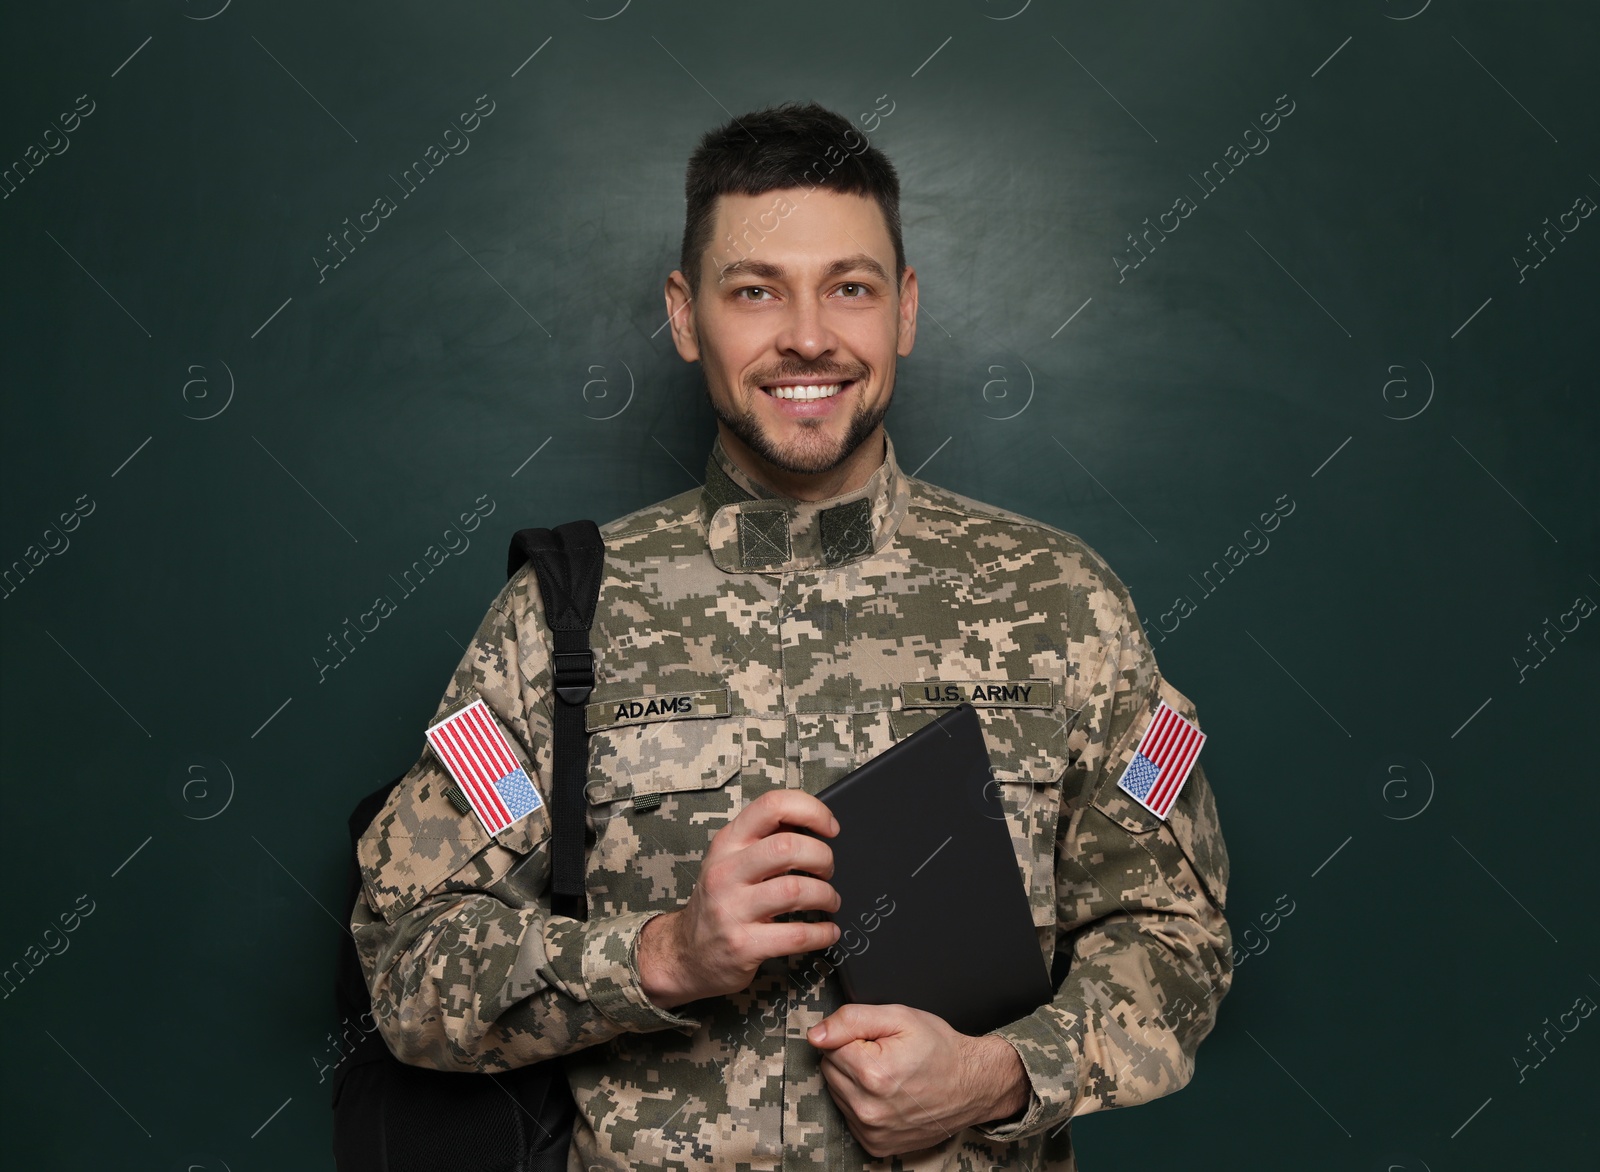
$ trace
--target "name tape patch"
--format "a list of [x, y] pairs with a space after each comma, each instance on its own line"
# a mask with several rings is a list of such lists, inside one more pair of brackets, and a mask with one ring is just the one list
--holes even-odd
[[730, 712], [728, 688], [723, 687], [667, 694], [641, 696], [589, 703], [585, 710], [586, 729], [591, 732], [609, 727], [663, 720], [725, 715]]
[[900, 684], [902, 707], [954, 707], [964, 702], [977, 706], [1051, 708], [1053, 701], [1052, 683], [1048, 679], [1031, 679], [1017, 680], [938, 680], [908, 681]]

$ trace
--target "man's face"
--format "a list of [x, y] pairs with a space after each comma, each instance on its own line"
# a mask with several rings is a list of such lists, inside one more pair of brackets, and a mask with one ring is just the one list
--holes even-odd
[[774, 191], [757, 196], [723, 195], [718, 199], [711, 244], [701, 257], [700, 292], [691, 304], [680, 271], [669, 278], [667, 294], [677, 348], [685, 360], [702, 362], [712, 407], [726, 428], [763, 461], [789, 474], [812, 475], [833, 471], [879, 429], [893, 393], [896, 357], [911, 353], [916, 317], [916, 274], [908, 268], [901, 289], [894, 278], [894, 248], [880, 209], [871, 198], [818, 188]]

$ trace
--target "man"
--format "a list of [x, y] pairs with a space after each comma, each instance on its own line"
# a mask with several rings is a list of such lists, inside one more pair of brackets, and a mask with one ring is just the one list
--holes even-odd
[[[1163, 819], [1117, 786], [1162, 702], [1194, 723], [1194, 706], [1161, 677], [1125, 587], [1076, 536], [907, 477], [882, 424], [917, 325], [917, 274], [903, 260], [895, 169], [842, 119], [811, 103], [750, 113], [705, 136], [689, 165], [683, 261], [665, 286], [674, 343], [684, 360], [701, 363], [719, 423], [702, 486], [603, 526], [607, 566], [593, 633], [597, 682], [589, 703], [587, 921], [550, 913], [551, 643], [535, 578], [526, 566], [498, 594], [437, 709], [441, 715], [481, 697], [547, 802], [493, 837], [448, 802], [446, 769], [426, 750], [360, 843], [364, 890], [351, 920], [385, 1040], [403, 1060], [443, 1069], [499, 1071], [562, 1054], [578, 1105], [571, 1168], [1075, 1168], [1067, 1120], [1088, 1111], [1140, 1103], [1183, 1087], [1232, 977], [1224, 905], [1229, 867], [1209, 784], [1196, 764]], [[814, 793], [962, 699], [977, 706], [1043, 955], [1060, 985], [1051, 1003], [978, 1038], [908, 1006], [843, 1004], [833, 964], [870, 925], [835, 927], [830, 837], [838, 828]], [[949, 924], [949, 947], [962, 948], [962, 924]]]

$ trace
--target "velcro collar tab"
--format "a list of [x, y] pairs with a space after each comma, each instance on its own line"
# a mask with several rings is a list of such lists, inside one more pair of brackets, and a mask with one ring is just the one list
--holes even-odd
[[805, 501], [752, 490], [758, 487], [727, 456], [718, 438], [709, 458], [699, 514], [706, 526], [707, 547], [714, 565], [728, 573], [782, 573], [831, 569], [866, 559], [889, 544], [906, 513], [910, 497], [907, 479], [897, 464], [892, 443], [885, 432], [885, 460], [859, 489], [820, 501]]

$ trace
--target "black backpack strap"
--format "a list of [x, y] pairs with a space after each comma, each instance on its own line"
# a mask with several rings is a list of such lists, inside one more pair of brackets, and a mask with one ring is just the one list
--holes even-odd
[[584, 878], [585, 808], [588, 751], [585, 706], [595, 682], [594, 663], [589, 639], [604, 570], [604, 542], [594, 521], [582, 520], [558, 525], [554, 530], [541, 528], [521, 529], [511, 538], [507, 566], [508, 579], [527, 561], [533, 564], [554, 646], [552, 669], [555, 690], [552, 794], [552, 911], [582, 920], [587, 918]]

